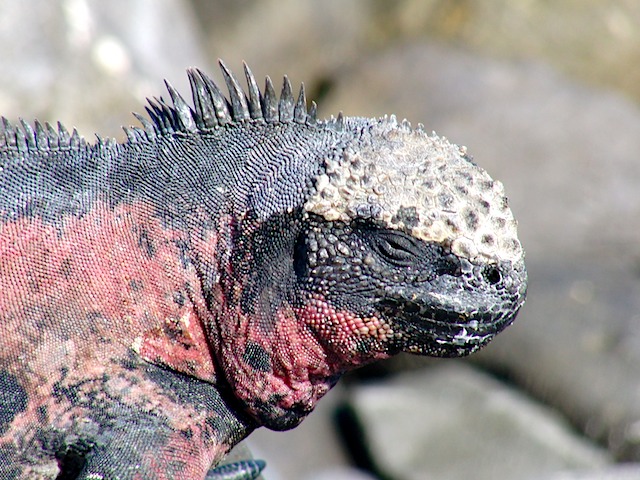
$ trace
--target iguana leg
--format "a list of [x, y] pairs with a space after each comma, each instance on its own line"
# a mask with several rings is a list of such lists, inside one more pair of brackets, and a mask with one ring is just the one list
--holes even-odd
[[[161, 480], [175, 479], [194, 480], [203, 478], [212, 464], [221, 460], [230, 448], [252, 431], [254, 424], [241, 418], [223, 398], [214, 385], [146, 363], [133, 361], [125, 367], [105, 369], [101, 372], [70, 372], [59, 377], [55, 384], [54, 395], [43, 399], [34, 394], [29, 396], [25, 411], [38, 410], [41, 418], [18, 414], [2, 437], [7, 442], [0, 451], [0, 464], [13, 459], [15, 478], [102, 479], [140, 480], [150, 478]], [[238, 471], [244, 473], [237, 479], [252, 478], [249, 474], [255, 465], [248, 461]]]

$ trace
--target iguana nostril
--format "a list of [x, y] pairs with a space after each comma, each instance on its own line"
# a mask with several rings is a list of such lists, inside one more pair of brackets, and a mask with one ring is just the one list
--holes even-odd
[[492, 266], [485, 268], [483, 273], [484, 277], [490, 284], [495, 285], [501, 282], [502, 278], [502, 275], [500, 271], [497, 267]]

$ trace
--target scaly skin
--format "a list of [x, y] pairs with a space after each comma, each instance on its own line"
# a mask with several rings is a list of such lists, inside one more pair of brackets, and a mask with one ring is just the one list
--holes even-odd
[[230, 98], [224, 98], [210, 79], [196, 69], [189, 72], [196, 108], [190, 108], [169, 84], [173, 107], [161, 100], [150, 102], [150, 121], [140, 117], [144, 129], [127, 128], [128, 143], [101, 140], [89, 146], [78, 135], [39, 124], [14, 127], [5, 120], [0, 143], [0, 478], [173, 479], [252, 479], [263, 465], [251, 462], [211, 471], [232, 447], [259, 426], [284, 430], [298, 425], [345, 371], [401, 351], [439, 356], [461, 356], [479, 349], [512, 321], [524, 300], [526, 281], [522, 252], [501, 185], [470, 161], [463, 149], [391, 119], [335, 119], [321, 123], [305, 109], [303, 93], [295, 105], [287, 80], [278, 100], [269, 81], [261, 93], [247, 68], [248, 95], [223, 65]]

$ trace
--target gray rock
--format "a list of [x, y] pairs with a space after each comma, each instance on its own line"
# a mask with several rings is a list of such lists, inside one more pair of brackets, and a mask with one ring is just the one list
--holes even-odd
[[627, 464], [625, 465], [618, 465], [600, 469], [571, 471], [560, 472], [546, 476], [541, 476], [527, 477], [527, 480], [640, 480], [640, 464]]
[[270, 74], [278, 86], [284, 73], [292, 79], [294, 85], [303, 81], [311, 95], [324, 89], [324, 82], [330, 82], [336, 72], [352, 63], [371, 43], [374, 38], [371, 29], [374, 13], [372, 3], [366, 0], [325, 0], [321, 2], [306, 0], [266, 0], [258, 2], [219, 0], [215, 3], [204, 0], [192, 0], [200, 14], [201, 26], [206, 38], [211, 58], [222, 57], [235, 69], [239, 69], [241, 60], [247, 61], [258, 79]]
[[332, 468], [328, 468], [312, 474], [308, 476], [300, 477], [300, 480], [376, 480], [376, 477], [354, 468], [344, 467], [336, 467]]
[[363, 440], [369, 449], [372, 459], [383, 474], [398, 480], [436, 479], [441, 480], [525, 478], [534, 475], [542, 475], [563, 469], [592, 468], [605, 465], [609, 460], [607, 454], [574, 433], [559, 415], [489, 377], [462, 364], [450, 362], [435, 368], [404, 374], [383, 383], [353, 387], [349, 398], [351, 407], [363, 430]]
[[507, 373], [535, 395], [556, 406], [589, 436], [607, 444], [616, 457], [624, 459], [640, 459], [640, 339], [640, 282], [634, 273], [592, 261], [579, 265], [569, 262], [535, 264], [530, 267], [531, 280], [528, 300], [520, 318], [488, 347], [472, 358], [484, 365]]
[[19, 116], [29, 120], [37, 117], [44, 121], [62, 121], [69, 127], [76, 126], [81, 133], [90, 138], [97, 132], [105, 136], [123, 136], [119, 125], [137, 123], [129, 113], [137, 104], [142, 111], [141, 98], [162, 93], [162, 78], [169, 78], [179, 89], [188, 90], [185, 68], [191, 65], [207, 66], [195, 34], [196, 28], [186, 1], [179, 0], [151, 2], [144, 0], [102, 2], [94, 0], [68, 0], [61, 2], [34, 0], [19, 2], [0, 0], [0, 75], [0, 112], [14, 121]]
[[379, 34], [389, 40], [425, 38], [445, 40], [451, 44], [464, 45], [485, 56], [498, 56], [509, 59], [538, 59], [592, 85], [609, 85], [633, 95], [636, 100], [640, 99], [640, 70], [637, 60], [640, 54], [640, 2], [604, 2], [600, 0], [557, 0], [550, 2], [541, 1], [481, 0], [460, 2], [445, 0], [405, 0], [396, 2], [378, 2], [373, 21], [379, 25]]

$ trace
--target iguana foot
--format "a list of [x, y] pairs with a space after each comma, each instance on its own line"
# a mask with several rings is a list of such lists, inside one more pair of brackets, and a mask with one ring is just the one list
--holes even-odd
[[244, 460], [218, 466], [207, 473], [205, 480], [253, 480], [257, 478], [265, 467], [267, 463], [262, 460], [250, 459], [252, 460]]

